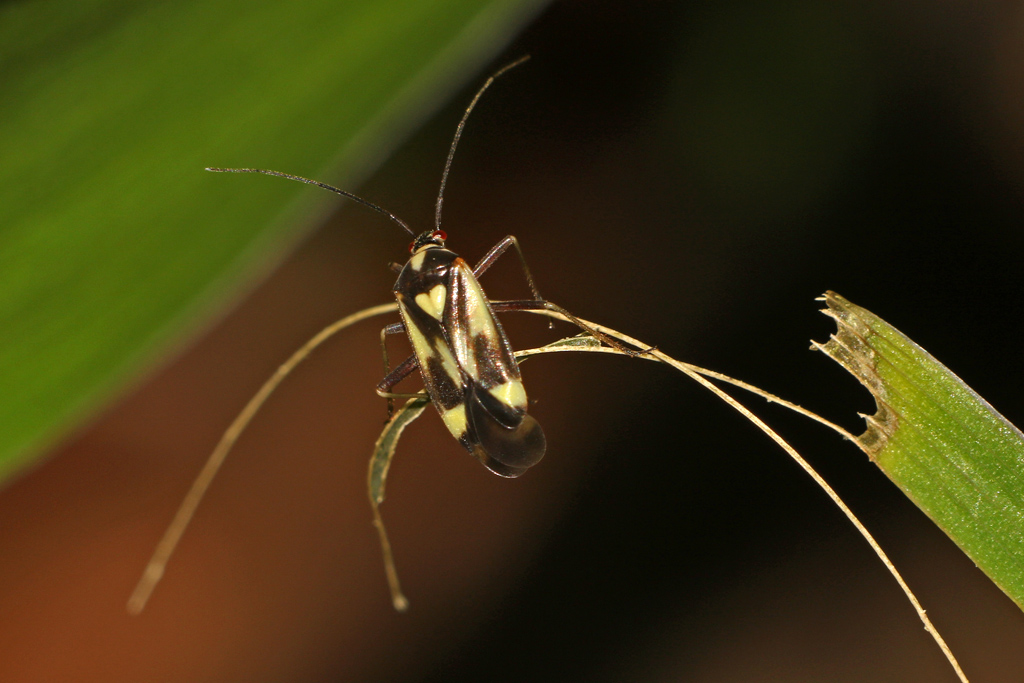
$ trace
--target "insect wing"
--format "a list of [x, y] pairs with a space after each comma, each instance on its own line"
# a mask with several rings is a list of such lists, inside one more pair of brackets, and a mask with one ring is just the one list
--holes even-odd
[[446, 426], [456, 439], [465, 444], [468, 438], [465, 405], [465, 395], [468, 379], [452, 352], [447, 332], [442, 323], [448, 304], [446, 294], [450, 262], [456, 257], [451, 252], [441, 249], [430, 249], [425, 252], [426, 258], [412, 259], [401, 274], [394, 288], [403, 322], [418, 362], [425, 387]]
[[481, 463], [500, 476], [512, 477], [519, 476], [543, 457], [546, 444], [540, 424], [526, 413], [527, 401], [517, 364], [509, 342], [472, 271], [460, 257], [452, 263], [449, 280], [449, 302], [443, 318], [454, 356], [468, 379], [465, 395], [465, 408], [471, 441], [468, 447]]
[[479, 461], [492, 472], [503, 477], [518, 477], [542, 459], [546, 449], [546, 439], [538, 422], [528, 414], [523, 414], [518, 425], [513, 428], [504, 427], [487, 407], [494, 400], [488, 392], [473, 384], [467, 394], [465, 404], [469, 431], [473, 438], [471, 442], [464, 444]]
[[485, 400], [489, 411], [499, 423], [508, 428], [517, 427], [527, 409], [526, 394], [512, 349], [503, 329], [496, 318], [483, 291], [468, 265], [460, 257], [453, 262], [450, 274], [449, 303], [443, 319], [455, 358], [466, 375], [483, 391], [477, 393], [482, 396], [486, 391], [495, 401]]

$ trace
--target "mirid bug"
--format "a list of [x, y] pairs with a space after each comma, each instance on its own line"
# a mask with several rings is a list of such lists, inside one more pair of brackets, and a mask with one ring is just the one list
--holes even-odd
[[[452, 435], [489, 470], [503, 477], [517, 477], [542, 459], [547, 444], [538, 421], [527, 414], [527, 398], [513, 350], [494, 312], [545, 309], [557, 312], [605, 343], [617, 344], [561, 308], [541, 299], [515, 236], [504, 237], [474, 268], [444, 246], [447, 236], [440, 227], [444, 191], [456, 147], [469, 116], [479, 99], [496, 78], [528, 59], [524, 57], [492, 74], [475, 94], [458, 125], [446, 160], [436, 204], [434, 229], [417, 235], [405, 222], [387, 210], [344, 190], [307, 178], [265, 169], [208, 168], [212, 171], [258, 173], [277, 176], [321, 187], [382, 213], [414, 237], [406, 266], [391, 265], [399, 274], [393, 290], [403, 322], [385, 326], [380, 335], [386, 375], [377, 388], [377, 393], [388, 399], [389, 418], [393, 411], [394, 387], [418, 368], [428, 395]], [[131, 613], [141, 612], [199, 503], [235, 440], [264, 400], [299, 361], [324, 340], [353, 321], [393, 308], [385, 305], [346, 318], [316, 335], [271, 377], [231, 425], [207, 461], [157, 547], [127, 605]], [[510, 248], [515, 248], [533, 298], [527, 300], [490, 302], [476, 279]], [[415, 353], [391, 371], [388, 366], [385, 336], [406, 332]], [[394, 604], [402, 610], [406, 603], [398, 588], [386, 535], [371, 495]]]
[[[510, 246], [519, 247], [514, 237], [508, 236], [488, 253], [474, 271], [455, 253], [445, 248], [446, 235], [440, 228], [419, 235], [410, 247], [411, 257], [400, 273], [394, 289], [403, 322], [384, 329], [384, 334], [406, 331], [415, 354], [378, 384], [378, 393], [388, 398], [393, 387], [418, 366], [427, 392], [452, 435], [487, 468], [501, 476], [516, 477], [541, 460], [545, 451], [545, 438], [539, 423], [527, 413], [527, 397], [510, 344], [476, 278]], [[526, 276], [537, 302], [542, 302], [526, 269]], [[525, 302], [507, 302], [522, 310]], [[494, 305], [504, 311], [508, 306]]]

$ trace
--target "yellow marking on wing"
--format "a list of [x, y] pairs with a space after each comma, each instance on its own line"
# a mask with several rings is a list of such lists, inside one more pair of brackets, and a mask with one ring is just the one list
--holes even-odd
[[483, 334], [493, 338], [497, 336], [497, 331], [484, 293], [478, 282], [467, 265], [463, 265], [464, 271], [462, 278], [466, 284], [465, 291], [465, 309], [468, 325], [469, 335]]
[[467, 374], [478, 382], [480, 378], [479, 371], [479, 367], [476, 356], [476, 352], [471, 339], [469, 340], [463, 340], [469, 342], [460, 345], [464, 358], [464, 368]]
[[[415, 324], [411, 322], [411, 317], [405, 314], [405, 327], [417, 358], [423, 361], [433, 355], [433, 347]], [[406, 308], [403, 302], [403, 308]]]
[[442, 366], [445, 371], [456, 385], [461, 385], [463, 381], [462, 375], [457, 362], [451, 351], [447, 345], [442, 344], [436, 349]]
[[446, 426], [456, 439], [460, 438], [465, 434], [467, 427], [467, 420], [465, 404], [461, 403], [453, 409], [441, 412], [441, 417]]
[[[433, 291], [430, 293], [421, 293], [415, 296], [415, 303], [426, 313], [440, 322], [443, 312], [443, 307], [437, 307], [432, 297]], [[437, 286], [443, 289], [443, 284]]]
[[470, 335], [482, 334], [491, 338], [497, 337], [497, 333], [492, 316], [481, 289], [474, 279], [471, 286], [467, 288], [467, 315]]
[[456, 385], [461, 385], [463, 380], [459, 365], [448, 346], [443, 342], [436, 345], [432, 344], [412, 321], [412, 317], [408, 315], [405, 303], [401, 302], [406, 323], [405, 326], [416, 356], [422, 368], [427, 366], [428, 359], [437, 358], [446, 373]]
[[421, 270], [425, 257], [426, 249], [421, 249], [412, 255], [409, 261], [409, 265], [412, 269], [412, 270], [417, 272]]
[[497, 336], [491, 315], [487, 308], [475, 306], [471, 311], [468, 317], [470, 334], [474, 336], [482, 334], [487, 337], [492, 339]]
[[447, 292], [446, 288], [444, 284], [439, 284], [430, 290], [429, 296], [437, 312], [436, 318], [440, 319], [444, 310]]
[[446, 297], [446, 287], [442, 284], [438, 284], [427, 293], [421, 293], [415, 296], [415, 303], [427, 314], [440, 321], [443, 314]]
[[493, 396], [507, 405], [523, 410], [527, 409], [527, 399], [524, 386], [520, 380], [511, 380], [491, 388], [489, 391]]

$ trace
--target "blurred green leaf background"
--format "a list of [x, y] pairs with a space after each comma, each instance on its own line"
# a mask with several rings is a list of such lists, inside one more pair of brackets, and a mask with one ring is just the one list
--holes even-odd
[[237, 293], [240, 286], [281, 258], [282, 248], [315, 225], [313, 207], [327, 197], [295, 204], [300, 187], [286, 182], [268, 184], [257, 193], [240, 192], [236, 179], [204, 175], [204, 166], [272, 166], [353, 186], [473, 69], [500, 48], [541, 5], [537, 0], [368, 1], [364, 2], [140, 2], [97, 0], [90, 2], [23, 2], [0, 5], [0, 328], [0, 477], [10, 475], [113, 391]]

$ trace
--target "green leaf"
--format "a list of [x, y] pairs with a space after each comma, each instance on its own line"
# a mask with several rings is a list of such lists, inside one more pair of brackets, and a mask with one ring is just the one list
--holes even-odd
[[373, 522], [378, 532], [385, 571], [394, 608], [403, 613], [408, 607], [408, 601], [402, 592], [390, 543], [379, 507], [384, 500], [384, 490], [388, 471], [402, 433], [407, 426], [417, 419], [431, 402], [429, 397], [425, 395], [407, 400], [395, 413], [387, 423], [374, 447], [368, 471], [368, 493], [373, 514]]
[[878, 410], [875, 415], [866, 417], [869, 429], [857, 439], [861, 447], [895, 483], [953, 539], [998, 586], [1024, 610], [1024, 435], [943, 365], [907, 337], [876, 316], [831, 292], [826, 293], [827, 313], [837, 321], [838, 331], [825, 345], [816, 345], [851, 372], [873, 393]]
[[384, 501], [384, 490], [388, 471], [402, 433], [406, 427], [419, 417], [431, 401], [429, 397], [424, 396], [411, 399], [398, 408], [386, 425], [374, 447], [368, 473], [368, 493], [374, 509]]
[[351, 186], [417, 122], [497, 50], [543, 4], [538, 0], [361, 0], [290, 3], [213, 0], [173, 3], [118, 0], [41, 0], [0, 5], [0, 311], [0, 480], [29, 462], [73, 422], [83, 419], [107, 396], [240, 288], [242, 280], [268, 268], [311, 222], [312, 208], [286, 210], [303, 189], [293, 182], [265, 183], [258, 192], [239, 193], [238, 185], [202, 172], [205, 166], [273, 164], [288, 171], [321, 172], [324, 179]]

